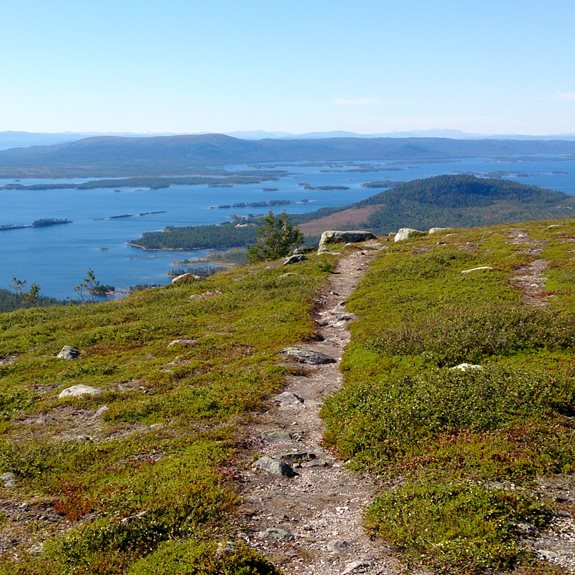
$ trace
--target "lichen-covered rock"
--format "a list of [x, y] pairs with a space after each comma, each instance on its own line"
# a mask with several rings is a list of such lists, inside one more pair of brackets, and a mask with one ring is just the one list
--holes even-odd
[[429, 229], [429, 235], [434, 235], [432, 234], [439, 233], [449, 231], [453, 230], [451, 229], [453, 228], [445, 227], [433, 227]]
[[59, 393], [58, 398], [78, 397], [88, 395], [94, 396], [102, 393], [101, 389], [85, 385], [79, 384], [81, 385], [75, 385], [65, 389]]
[[394, 242], [404, 241], [410, 238], [410, 237], [427, 235], [427, 232], [415, 229], [409, 228], [402, 228], [394, 235]]
[[484, 368], [483, 366], [475, 364], [463, 363], [462, 363], [458, 365], [450, 368], [452, 370], [456, 370], [464, 372], [468, 371], [479, 370], [483, 370]]
[[318, 252], [325, 252], [328, 248], [326, 247], [330, 244], [343, 242], [344, 243], [353, 243], [362, 242], [377, 238], [374, 234], [368, 231], [362, 230], [345, 230], [341, 231], [337, 230], [327, 230], [322, 233], [319, 244]]
[[193, 339], [175, 339], [177, 340], [172, 340], [168, 345], [168, 347], [177, 346], [175, 345], [186, 346], [191, 346], [197, 344], [197, 340]]
[[62, 349], [57, 355], [57, 357], [62, 359], [71, 360], [77, 359], [80, 355], [79, 351], [75, 348], [70, 346], [65, 345]]
[[290, 359], [292, 359], [298, 362], [313, 365], [319, 365], [331, 363], [336, 363], [335, 359], [323, 353], [304, 349], [297, 347], [289, 347], [284, 349], [282, 353]]

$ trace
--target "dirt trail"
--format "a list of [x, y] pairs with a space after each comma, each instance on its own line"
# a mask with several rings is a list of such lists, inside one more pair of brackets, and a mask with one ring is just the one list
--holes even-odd
[[278, 396], [269, 411], [259, 416], [249, 428], [249, 446], [252, 450], [290, 464], [297, 474], [292, 478], [252, 469], [243, 473], [243, 515], [245, 520], [243, 536], [250, 545], [260, 550], [288, 575], [393, 574], [400, 572], [400, 565], [381, 541], [373, 543], [362, 529], [362, 511], [372, 497], [375, 485], [369, 478], [347, 471], [343, 463], [322, 446], [323, 423], [318, 414], [323, 401], [337, 390], [342, 380], [338, 362], [349, 339], [347, 325], [353, 316], [344, 311], [345, 300], [353, 291], [379, 244], [372, 242], [364, 250], [342, 257], [331, 279], [330, 290], [322, 295], [316, 310], [317, 329], [324, 341], [302, 344], [299, 348], [325, 354], [337, 361], [323, 365], [302, 365], [297, 375], [288, 376], [284, 392]]
[[[544, 291], [546, 280], [543, 274], [548, 266], [548, 262], [543, 259], [537, 259], [526, 265], [515, 270], [515, 274], [510, 280], [510, 284], [519, 291], [523, 293], [523, 301], [527, 304], [542, 307], [548, 305], [548, 294]], [[525, 246], [525, 253], [530, 256], [538, 256], [546, 245], [546, 242], [530, 239], [526, 232], [516, 228], [512, 228], [509, 234], [511, 244]]]

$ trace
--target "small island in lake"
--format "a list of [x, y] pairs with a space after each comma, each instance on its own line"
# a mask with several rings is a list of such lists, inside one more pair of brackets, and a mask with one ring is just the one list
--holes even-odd
[[36, 220], [30, 225], [22, 225], [16, 224], [0, 225], [0, 231], [8, 231], [21, 229], [36, 228], [47, 227], [51, 226], [67, 224], [72, 223], [72, 220], [66, 219], [40, 218]]

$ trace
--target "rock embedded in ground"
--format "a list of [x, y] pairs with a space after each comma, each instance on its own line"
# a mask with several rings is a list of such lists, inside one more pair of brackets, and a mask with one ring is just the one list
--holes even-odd
[[403, 241], [415, 236], [422, 236], [427, 235], [427, 232], [411, 228], [402, 228], [394, 235], [394, 242]]
[[304, 403], [304, 399], [293, 393], [289, 392], [284, 392], [275, 397], [275, 402], [281, 407], [299, 407]]
[[300, 451], [298, 452], [292, 452], [281, 455], [280, 459], [291, 464], [296, 464], [306, 462], [317, 459], [316, 453], [304, 451]]
[[71, 346], [66, 345], [62, 349], [57, 355], [57, 357], [62, 359], [71, 360], [77, 359], [80, 355], [79, 351], [75, 348]]
[[336, 363], [335, 359], [323, 353], [304, 349], [299, 347], [289, 347], [284, 349], [282, 353], [290, 359], [292, 359], [298, 362], [313, 365], [319, 365], [331, 363]]
[[347, 564], [344, 569], [341, 575], [349, 575], [353, 573], [359, 573], [361, 569], [362, 571], [370, 566], [370, 562], [358, 560]]
[[286, 431], [282, 430], [273, 430], [262, 433], [261, 438], [263, 442], [270, 443], [288, 443], [292, 441], [292, 437], [290, 433]]
[[170, 342], [167, 347], [171, 347], [177, 345], [185, 346], [189, 346], [197, 344], [197, 340], [193, 339], [175, 339]]
[[277, 527], [271, 527], [259, 532], [258, 535], [261, 538], [267, 538], [279, 540], [284, 541], [290, 541], [294, 539], [293, 534], [287, 530]]
[[297, 474], [290, 465], [277, 459], [267, 456], [262, 456], [253, 464], [253, 469], [263, 471], [273, 475], [276, 475], [290, 478], [296, 476]]
[[59, 398], [78, 397], [89, 395], [92, 396], [98, 395], [102, 393], [101, 389], [81, 384], [72, 386], [61, 391], [58, 396]]
[[322, 233], [319, 244], [318, 253], [325, 253], [329, 244], [338, 243], [356, 243], [376, 239], [376, 236], [371, 232], [364, 230], [327, 230]]
[[333, 540], [327, 543], [327, 548], [330, 553], [336, 554], [341, 552], [345, 550], [349, 547], [349, 543], [344, 540]]

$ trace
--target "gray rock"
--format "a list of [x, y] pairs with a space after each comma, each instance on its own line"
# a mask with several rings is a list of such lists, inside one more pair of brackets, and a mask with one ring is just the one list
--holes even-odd
[[263, 471], [273, 475], [276, 475], [290, 478], [296, 476], [297, 474], [290, 465], [277, 459], [267, 456], [262, 456], [254, 463], [253, 468], [256, 470]]
[[197, 344], [197, 340], [193, 339], [175, 339], [168, 344], [168, 347], [171, 347], [177, 345], [185, 346], [189, 346]]
[[191, 273], [184, 273], [173, 278], [171, 281], [172, 284], [184, 283], [203, 280], [204, 278], [201, 276]]
[[4, 488], [15, 488], [16, 486], [16, 478], [14, 473], [10, 472], [5, 472], [0, 475], [0, 478], [3, 483]]
[[427, 232], [410, 228], [402, 228], [394, 235], [394, 242], [404, 241], [411, 237], [427, 235]]
[[80, 355], [79, 351], [75, 348], [70, 346], [64, 346], [61, 351], [57, 354], [57, 357], [62, 359], [71, 360], [77, 359]]
[[304, 399], [290, 392], [284, 392], [275, 397], [275, 401], [279, 404], [280, 407], [299, 407], [304, 403]]
[[285, 259], [282, 265], [288, 265], [298, 263], [307, 260], [307, 256], [303, 254], [293, 254]]
[[347, 541], [341, 540], [333, 540], [329, 542], [328, 541], [327, 548], [330, 553], [339, 553], [345, 550], [349, 547], [349, 543]]
[[290, 359], [292, 359], [298, 362], [313, 365], [319, 365], [337, 362], [334, 358], [320, 352], [317, 352], [296, 347], [289, 347], [284, 349], [282, 353]]
[[294, 537], [292, 533], [284, 529], [277, 527], [271, 527], [259, 532], [258, 535], [261, 538], [268, 538], [285, 541], [290, 541], [294, 539]]
[[[261, 437], [264, 442], [271, 443], [286, 443], [291, 442], [292, 436], [287, 431], [281, 430], [273, 430], [262, 433]], [[301, 401], [297, 403], [301, 403]]]
[[281, 280], [284, 279], [300, 275], [300, 274], [293, 272], [289, 272], [279, 275], [277, 279]]
[[85, 385], [79, 384], [81, 385], [75, 385], [65, 389], [59, 393], [58, 397], [61, 398], [74, 397], [78, 397], [88, 395], [96, 396], [102, 393], [101, 389]]
[[216, 554], [218, 556], [232, 555], [236, 550], [234, 543], [230, 541], [226, 541], [224, 542], [219, 542], [217, 547]]
[[478, 267], [469, 269], [461, 271], [462, 274], [467, 274], [479, 271], [492, 271], [494, 268], [491, 266], [480, 266]]
[[362, 230], [345, 231], [329, 230], [322, 233], [319, 244], [318, 253], [326, 252], [328, 244], [339, 243], [341, 242], [346, 243], [353, 243], [362, 242], [377, 238], [374, 234], [368, 231]]

